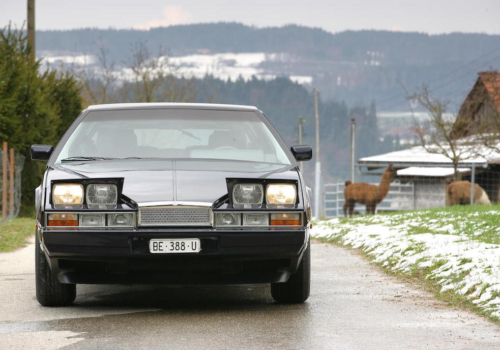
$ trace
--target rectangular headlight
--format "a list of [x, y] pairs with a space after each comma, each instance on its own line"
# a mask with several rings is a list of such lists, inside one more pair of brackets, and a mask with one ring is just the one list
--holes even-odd
[[266, 188], [266, 201], [269, 208], [292, 208], [295, 206], [297, 195], [297, 190], [295, 184], [268, 184]]
[[243, 216], [243, 226], [268, 226], [269, 224], [269, 214], [267, 213], [244, 213]]
[[114, 214], [108, 214], [108, 226], [113, 227], [131, 227], [135, 226], [133, 221], [134, 217], [133, 213], [118, 213]]
[[239, 213], [218, 213], [216, 216], [216, 225], [219, 226], [233, 227], [234, 226], [241, 226], [241, 214]]
[[52, 189], [52, 198], [54, 205], [78, 205], [83, 203], [83, 197], [84, 193], [82, 184], [69, 184], [55, 184]]
[[117, 186], [113, 184], [88, 184], [86, 191], [86, 196], [87, 202], [90, 206], [95, 205], [93, 206], [102, 205], [109, 205], [116, 204], [118, 195]]
[[101, 214], [94, 213], [90, 214], [79, 214], [79, 226], [82, 227], [104, 227], [105, 225], [105, 214]]
[[261, 208], [263, 201], [263, 186], [260, 184], [254, 184], [241, 183], [233, 185], [233, 194], [232, 192], [233, 206], [236, 208]]

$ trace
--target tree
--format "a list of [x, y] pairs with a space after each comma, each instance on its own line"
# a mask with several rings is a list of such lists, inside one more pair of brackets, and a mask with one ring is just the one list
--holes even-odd
[[81, 109], [81, 102], [79, 94], [79, 88], [73, 78], [68, 75], [60, 75], [56, 70], [48, 70], [43, 73], [39, 72], [41, 62], [30, 59], [31, 51], [27, 44], [23, 30], [14, 30], [9, 26], [0, 31], [0, 140], [9, 142], [10, 146], [25, 157], [25, 163], [22, 175], [22, 212], [28, 213], [34, 203], [34, 189], [40, 183], [44, 164], [32, 162], [30, 156], [30, 145], [35, 144], [55, 144], [71, 121], [77, 116]]
[[86, 64], [82, 67], [72, 66], [67, 68], [79, 78], [77, 79], [81, 82], [84, 99], [90, 104], [134, 102], [192, 102], [195, 98], [196, 90], [191, 79], [180, 76], [177, 67], [171, 64], [166, 51], [160, 47], [156, 56], [151, 53], [146, 42], [140, 41], [134, 44], [131, 50], [131, 58], [119, 65], [108, 58], [109, 51], [101, 40], [97, 45], [97, 65]]
[[425, 120], [418, 120], [414, 117], [414, 124], [412, 128], [418, 138], [419, 143], [428, 153], [443, 155], [452, 162], [454, 170], [455, 180], [459, 180], [460, 176], [458, 168], [460, 162], [482, 155], [482, 148], [480, 143], [475, 139], [467, 136], [466, 132], [469, 128], [469, 121], [465, 120], [458, 120], [455, 115], [450, 117], [447, 114], [449, 103], [431, 95], [429, 90], [425, 85], [419, 91], [408, 97], [408, 99], [416, 102], [428, 112], [429, 118]]
[[82, 69], [73, 65], [68, 70], [77, 77], [82, 87], [82, 96], [86, 104], [101, 104], [118, 102], [118, 99], [116, 95], [116, 87], [118, 79], [116, 75], [116, 66], [114, 62], [110, 62], [108, 57], [109, 51], [106, 47], [101, 39], [97, 45], [97, 53], [98, 67], [85, 67]]

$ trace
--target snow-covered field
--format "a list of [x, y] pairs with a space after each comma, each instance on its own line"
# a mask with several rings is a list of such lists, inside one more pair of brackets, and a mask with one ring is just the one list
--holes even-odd
[[500, 318], [500, 224], [500, 208], [490, 206], [486, 207], [455, 207], [388, 215], [366, 216], [349, 219], [336, 219], [318, 222], [313, 230], [313, 236], [330, 240], [345, 245], [360, 249], [369, 254], [374, 261], [393, 271], [406, 273], [410, 275], [418, 271], [426, 278], [434, 281], [439, 284], [442, 292], [451, 291], [465, 296], [490, 316]]
[[[175, 68], [172, 73], [178, 76], [202, 78], [206, 75], [210, 75], [223, 80], [235, 80], [241, 77], [245, 80], [249, 80], [253, 78], [268, 80], [278, 77], [271, 72], [264, 70], [261, 66], [262, 63], [277, 60], [286, 62], [287, 56], [283, 54], [267, 53], [256, 53], [228, 53], [200, 54], [184, 56], [176, 56], [168, 57], [168, 61], [171, 66]], [[46, 50], [43, 54], [42, 63], [54, 66], [64, 65], [91, 66], [98, 64], [98, 60], [95, 56], [89, 55], [83, 55], [69, 56], [61, 55]], [[311, 84], [313, 79], [311, 76], [293, 75], [289, 75], [290, 80], [302, 84]], [[128, 75], [127, 68], [117, 65], [116, 75], [127, 79]]]

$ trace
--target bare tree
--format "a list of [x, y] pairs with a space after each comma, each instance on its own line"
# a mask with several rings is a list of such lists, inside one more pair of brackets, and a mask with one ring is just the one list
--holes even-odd
[[72, 66], [71, 71], [81, 82], [83, 99], [89, 104], [115, 103], [122, 102], [189, 102], [195, 99], [195, 89], [193, 80], [179, 75], [178, 68], [171, 64], [166, 51], [160, 48], [157, 55], [151, 54], [145, 42], [137, 42], [131, 49], [131, 59], [119, 65], [109, 59], [109, 51], [103, 42], [99, 41], [97, 45], [97, 65], [91, 65], [87, 63], [82, 67], [76, 67]]
[[170, 63], [167, 51], [160, 47], [157, 54], [153, 55], [149, 50], [145, 42], [138, 41], [134, 46], [132, 52], [132, 57], [126, 66], [124, 81], [120, 89], [120, 95], [125, 99], [131, 99], [136, 102], [186, 102], [193, 101], [195, 97], [195, 89], [192, 81], [184, 77], [179, 77], [178, 68]]
[[449, 105], [449, 101], [444, 101], [432, 95], [427, 87], [423, 86], [419, 91], [409, 96], [408, 99], [415, 102], [428, 112], [429, 118], [425, 120], [419, 120], [414, 117], [414, 123], [411, 130], [416, 134], [420, 145], [429, 153], [442, 155], [449, 159], [453, 164], [455, 179], [459, 181], [460, 177], [458, 170], [459, 163], [465, 160], [475, 158], [481, 155], [483, 147], [476, 139], [468, 136], [468, 132], [471, 126], [470, 121], [464, 120], [458, 120], [455, 115], [450, 116], [447, 112]]
[[118, 80], [116, 70], [116, 65], [114, 62], [110, 62], [108, 57], [109, 51], [101, 39], [97, 45], [97, 55], [98, 67], [89, 67], [87, 62], [84, 67], [73, 71], [81, 83], [83, 99], [89, 104], [98, 104], [118, 102], [118, 98], [116, 94], [116, 89], [118, 85]]

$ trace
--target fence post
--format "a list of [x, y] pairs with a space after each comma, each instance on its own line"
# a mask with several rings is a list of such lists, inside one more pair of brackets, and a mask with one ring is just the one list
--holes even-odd
[[3, 152], [2, 173], [2, 220], [6, 220], [7, 218], [7, 206], [8, 180], [7, 176], [8, 176], [7, 172], [8, 152], [8, 144], [7, 142], [3, 142]]
[[15, 173], [15, 164], [14, 149], [10, 147], [10, 177], [9, 175], [10, 183], [10, 195], [9, 212], [12, 219], [14, 216], [14, 189], [15, 181], [14, 177]]
[[475, 164], [472, 164], [471, 179], [471, 183], [470, 200], [470, 205], [472, 205], [474, 204], [474, 200], [475, 178]]
[[336, 217], [339, 217], [340, 215], [339, 210], [340, 212], [339, 205], [339, 191], [340, 191], [339, 187], [339, 183], [337, 181], [336, 188]]

